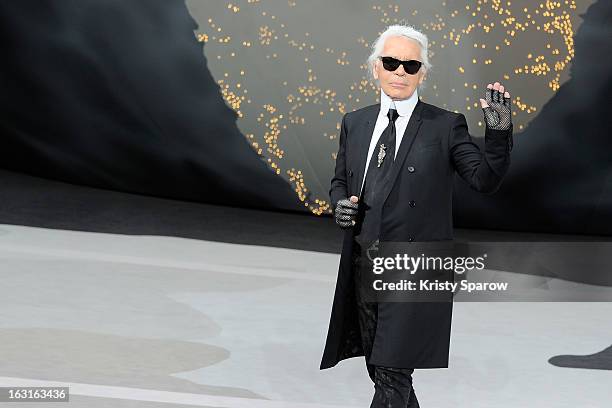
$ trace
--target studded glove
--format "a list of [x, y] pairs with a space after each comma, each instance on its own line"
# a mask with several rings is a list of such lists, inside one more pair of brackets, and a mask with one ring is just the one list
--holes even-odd
[[335, 222], [343, 229], [349, 228], [354, 225], [357, 212], [358, 204], [353, 202], [346, 198], [338, 201], [335, 211]]
[[490, 129], [499, 130], [506, 130], [510, 128], [512, 124], [511, 117], [511, 98], [506, 98], [502, 93], [497, 90], [487, 88], [485, 94], [485, 99], [489, 107], [483, 108], [486, 124]]

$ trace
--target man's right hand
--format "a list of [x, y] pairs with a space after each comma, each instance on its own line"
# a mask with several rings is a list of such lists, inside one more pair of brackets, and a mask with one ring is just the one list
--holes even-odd
[[355, 225], [358, 206], [358, 197], [354, 196], [350, 196], [352, 197], [344, 199], [338, 201], [335, 211], [335, 222], [343, 229], [349, 228]]

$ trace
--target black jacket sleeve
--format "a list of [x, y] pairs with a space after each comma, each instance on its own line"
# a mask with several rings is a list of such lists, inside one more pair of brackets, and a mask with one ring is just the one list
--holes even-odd
[[463, 114], [457, 114], [451, 127], [449, 139], [451, 159], [455, 169], [462, 179], [466, 181], [472, 189], [484, 193], [493, 193], [498, 190], [510, 164], [510, 153], [513, 143], [512, 137], [513, 127], [507, 130], [494, 130], [487, 127], [485, 133], [485, 141], [484, 154], [473, 141], [468, 131], [466, 119]]
[[348, 194], [347, 185], [346, 162], [346, 139], [347, 135], [346, 126], [346, 118], [348, 114], [345, 114], [342, 119], [340, 130], [339, 143], [339, 149], [336, 158], [335, 170], [334, 175], [331, 181], [330, 195], [332, 211], [333, 209], [334, 211], [338, 201], [341, 199], [347, 198]]

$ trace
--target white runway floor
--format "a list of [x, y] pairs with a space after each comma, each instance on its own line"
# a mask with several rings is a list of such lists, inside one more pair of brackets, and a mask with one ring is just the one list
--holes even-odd
[[[330, 370], [319, 370], [332, 302], [339, 255], [305, 251], [156, 236], [132, 236], [0, 225], [0, 386], [59, 385], [70, 386], [71, 402], [52, 406], [89, 407], [241, 407], [265, 408], [368, 407], [374, 390], [362, 358], [348, 359]], [[414, 370], [414, 387], [422, 408], [610, 407], [612, 403], [612, 371], [551, 366], [547, 359], [560, 354], [593, 354], [612, 345], [612, 303], [547, 303], [507, 302], [485, 303], [456, 302], [454, 306], [450, 369]], [[40, 407], [40, 403], [0, 403], [1, 406]], [[589, 286], [569, 282], [579, 290]]]

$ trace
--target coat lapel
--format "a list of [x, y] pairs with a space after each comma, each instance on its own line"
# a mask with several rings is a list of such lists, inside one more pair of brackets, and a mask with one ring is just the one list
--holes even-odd
[[358, 153], [357, 162], [359, 167], [355, 179], [358, 184], [354, 186], [354, 191], [356, 191], [358, 196], [361, 196], [361, 188], [366, 171], [365, 167], [372, 134], [373, 134], [380, 107], [380, 105], [374, 105], [366, 114], [366, 121], [362, 129], [359, 139]]
[[386, 201], [402, 167], [407, 155], [411, 148], [422, 123], [421, 115], [423, 107], [423, 104], [419, 99], [412, 113], [401, 141], [400, 146], [393, 164], [389, 180], [385, 189], [383, 203]]
[[[385, 197], [383, 203], [387, 199], [392, 187], [393, 186], [416, 137], [422, 122], [421, 115], [423, 107], [423, 103], [418, 100], [405, 130], [390, 176], [387, 189], [384, 191]], [[358, 155], [356, 163], [359, 163], [358, 171], [354, 179], [357, 184], [353, 186], [358, 195], [361, 196], [361, 187], [365, 176], [367, 155], [377, 119], [380, 107], [380, 105], [374, 105], [366, 114], [367, 116], [359, 140], [359, 144], [357, 149]]]

